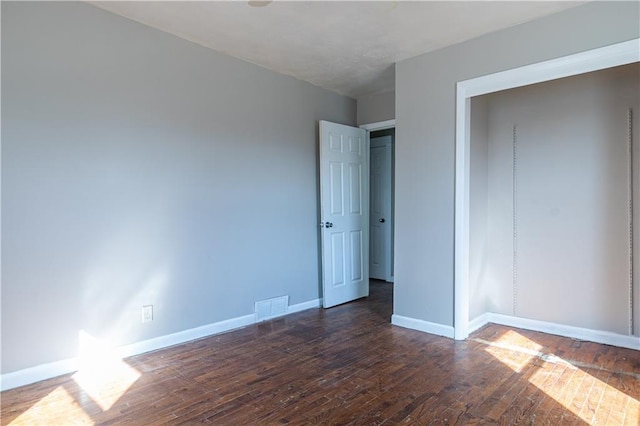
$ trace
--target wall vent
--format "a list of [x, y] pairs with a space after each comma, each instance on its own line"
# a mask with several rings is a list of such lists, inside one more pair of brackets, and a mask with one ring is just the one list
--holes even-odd
[[255, 309], [256, 321], [262, 321], [286, 314], [288, 305], [288, 296], [282, 296], [266, 300], [255, 302]]

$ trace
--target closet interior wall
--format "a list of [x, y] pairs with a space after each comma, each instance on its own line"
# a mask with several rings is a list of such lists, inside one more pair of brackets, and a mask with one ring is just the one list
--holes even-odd
[[[636, 63], [628, 65], [504, 91], [473, 98], [471, 103], [470, 248], [470, 320], [489, 312], [626, 335], [640, 335], [640, 290], [637, 279], [632, 279], [632, 270], [639, 271], [638, 229], [640, 225], [637, 209], [630, 210], [631, 198], [640, 203], [638, 174], [640, 170], [638, 136], [640, 94], [640, 66]], [[631, 228], [630, 214], [636, 226]], [[636, 172], [630, 175], [631, 164]], [[630, 250], [633, 241], [637, 249]]]

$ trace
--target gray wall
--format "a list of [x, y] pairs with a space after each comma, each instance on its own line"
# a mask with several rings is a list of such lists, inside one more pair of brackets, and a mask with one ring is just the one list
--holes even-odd
[[[289, 294], [291, 305], [320, 298], [318, 244], [317, 121], [321, 119], [356, 125], [356, 101], [237, 60], [81, 3], [2, 3], [2, 373], [77, 356], [79, 331], [116, 344], [125, 344], [253, 313], [254, 301]], [[141, 325], [141, 305], [154, 304], [155, 321]]]
[[396, 243], [394, 314], [450, 326], [453, 325], [454, 249], [454, 157], [455, 135], [455, 83], [459, 81], [640, 37], [639, 6], [637, 2], [598, 2], [584, 5], [544, 18], [434, 52], [399, 62], [396, 66], [396, 113], [398, 142], [396, 149]]
[[[628, 330], [629, 300], [628, 143], [628, 109], [636, 111], [635, 128], [640, 100], [640, 65], [633, 64], [492, 94], [473, 99], [472, 122], [486, 120], [476, 138], [472, 127], [471, 224], [472, 288], [486, 289], [476, 301], [472, 290], [470, 314], [472, 318], [482, 313], [473, 307], [484, 301], [488, 311], [587, 328], [626, 334]], [[513, 126], [517, 127], [517, 191], [517, 278], [514, 295], [513, 270]], [[489, 188], [480, 186], [482, 165], [488, 172]], [[474, 268], [488, 272], [482, 275], [473, 273]], [[635, 293], [640, 292], [637, 279]], [[480, 102], [485, 108], [476, 108]]]
[[358, 125], [374, 123], [395, 119], [395, 90], [387, 92], [371, 95], [360, 98], [357, 101], [357, 121]]
[[489, 288], [486, 284], [489, 264], [488, 253], [489, 236], [488, 231], [488, 204], [489, 146], [488, 139], [489, 131], [488, 108], [486, 97], [476, 97], [471, 99], [471, 122], [470, 127], [471, 131], [470, 194], [470, 249], [471, 255], [469, 261], [469, 317], [472, 319], [488, 311], [486, 294]]

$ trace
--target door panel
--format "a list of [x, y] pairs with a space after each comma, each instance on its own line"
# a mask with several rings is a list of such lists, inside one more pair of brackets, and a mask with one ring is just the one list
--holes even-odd
[[325, 308], [348, 302], [368, 295], [369, 262], [368, 235], [369, 194], [368, 181], [368, 141], [366, 131], [360, 129], [329, 122], [320, 121], [320, 162], [321, 218], [323, 304]]
[[344, 210], [343, 205], [344, 196], [343, 185], [343, 164], [334, 162], [330, 163], [330, 176], [331, 182], [330, 187], [331, 207], [330, 214], [333, 216], [341, 216]]
[[345, 285], [345, 280], [344, 259], [345, 255], [344, 248], [344, 233], [340, 232], [331, 232], [331, 257], [333, 277], [332, 285], [333, 287]]
[[351, 259], [352, 263], [351, 268], [351, 281], [355, 283], [361, 281], [363, 277], [362, 246], [362, 231], [351, 231]]
[[350, 176], [349, 176], [351, 188], [350, 195], [350, 215], [362, 215], [362, 194], [363, 190], [362, 185], [362, 164], [358, 164], [350, 163], [349, 166]]

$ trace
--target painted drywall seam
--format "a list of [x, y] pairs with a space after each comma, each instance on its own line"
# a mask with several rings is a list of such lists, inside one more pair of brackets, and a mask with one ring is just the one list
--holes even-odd
[[633, 261], [634, 255], [633, 251], [634, 247], [633, 240], [634, 227], [633, 220], [633, 189], [634, 191], [633, 182], [633, 111], [630, 107], [627, 118], [628, 124], [628, 203], [629, 237], [629, 297], [628, 316], [629, 326], [628, 335], [634, 335], [634, 307], [633, 303], [634, 297], [634, 280]]
[[512, 289], [513, 287], [512, 302], [512, 312], [514, 316], [517, 316], [518, 274], [518, 248], [517, 215], [518, 212], [517, 207], [517, 125], [514, 124], [512, 138], [513, 145], [512, 182], [512, 196], [513, 200], [512, 205], [512, 216], [513, 247], [512, 272], [513, 276]]

